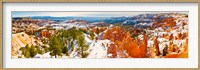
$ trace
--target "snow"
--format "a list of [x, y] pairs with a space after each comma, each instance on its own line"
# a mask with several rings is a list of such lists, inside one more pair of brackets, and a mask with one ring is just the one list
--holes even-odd
[[89, 58], [107, 58], [107, 48], [108, 50], [107, 46], [108, 48], [107, 44], [113, 43], [109, 40], [97, 40], [97, 42], [93, 43], [89, 46], [90, 48], [89, 49], [90, 53], [88, 57]]
[[[33, 58], [55, 58], [55, 56], [50, 56], [49, 53], [51, 52], [47, 52], [47, 53], [42, 54], [44, 55], [40, 54], [38, 54]], [[58, 56], [56, 57], [59, 58], [70, 58], [72, 57], [63, 55], [62, 57]]]
[[164, 42], [169, 41], [167, 39], [163, 38], [158, 38], [159, 43], [160, 42]]
[[148, 40], [148, 45], [146, 46], [151, 47], [153, 45], [153, 41], [152, 40]]
[[185, 39], [181, 40], [175, 40], [174, 39], [173, 44], [176, 44], [178, 47], [183, 45], [185, 43]]
[[[99, 40], [92, 40], [89, 38], [87, 38], [91, 36], [84, 33], [85, 40], [89, 46], [89, 48], [86, 52], [90, 53], [89, 54], [87, 58], [109, 58], [107, 57], [112, 56], [112, 54], [108, 54], [107, 51], [109, 44], [114, 43], [111, 41], [103, 38], [103, 37], [105, 33], [106, 32], [114, 26], [112, 24], [106, 28], [108, 29], [104, 31], [98, 34], [99, 35], [95, 34], [95, 37], [99, 38], [97, 39]], [[169, 34], [167, 35], [173, 34], [173, 37], [176, 37], [178, 33], [184, 33], [188, 32], [188, 18], [181, 18], [184, 16], [171, 15], [176, 18], [176, 27], [172, 27], [175, 29], [169, 32], [167, 32], [166, 33], [165, 28], [159, 27], [153, 30], [146, 30], [150, 35], [152, 38], [156, 36], [158, 37], [159, 47], [161, 53], [165, 47], [168, 46], [169, 46], [169, 40], [161, 37], [164, 34]], [[76, 22], [72, 23], [71, 21], [65, 21], [64, 23], [58, 24], [52, 24], [51, 26], [56, 29], [67, 29], [73, 27], [81, 28], [85, 28], [89, 26], [90, 25], [83, 23], [85, 22]], [[69, 56], [66, 56], [64, 53], [62, 57], [57, 57], [60, 58], [80, 58], [78, 52], [74, 50], [69, 53]], [[180, 40], [175, 40], [175, 38], [173, 38], [172, 43], [173, 41], [173, 45], [178, 45], [176, 46], [180, 47], [184, 44], [186, 39]], [[42, 55], [41, 54], [37, 54], [34, 58], [55, 58], [54, 56], [50, 56], [49, 53], [51, 52], [47, 52]], [[25, 44], [17, 38], [18, 35], [13, 34], [13, 37], [16, 37], [16, 39], [12, 40], [16, 42], [17, 43], [12, 45], [18, 45], [25, 46]], [[153, 39], [149, 38], [148, 41], [148, 47], [152, 47], [153, 43], [154, 45]], [[152, 22], [150, 23], [140, 23], [136, 25], [146, 26], [144, 25], [149, 26], [153, 24]], [[33, 42], [35, 41], [34, 38], [32, 38], [28, 39], [32, 41], [29, 42], [29, 41], [24, 42], [27, 43], [33, 43], [33, 45], [37, 45]], [[12, 58], [19, 58], [17, 57], [22, 56], [22, 58], [26, 58], [22, 55], [14, 55], [16, 56], [12, 56]], [[27, 40], [25, 39], [30, 37], [25, 35], [24, 37], [20, 37], [22, 38], [20, 39]], [[143, 35], [139, 35], [138, 38], [142, 40], [143, 39]], [[185, 22], [187, 22], [186, 25], [182, 27], [182, 23]], [[74, 47], [77, 48], [77, 44], [75, 43]], [[92, 24], [98, 24], [100, 23], [96, 22]], [[115, 34], [117, 32], [115, 31], [111, 34]], [[123, 52], [126, 54], [128, 54], [124, 51], [120, 51]], [[19, 35], [23, 34], [24, 33], [19, 33]], [[14, 48], [15, 50], [20, 48]], [[40, 27], [41, 29], [45, 27]], [[126, 23], [127, 21], [123, 22]], [[155, 56], [158, 58], [160, 57]], [[139, 20], [141, 19], [136, 19]], [[98, 27], [97, 25], [96, 27]], [[119, 51], [118, 52], [119, 54]]]
[[51, 24], [52, 27], [56, 29], [64, 29], [62, 28], [68, 29], [73, 27], [84, 28], [88, 27], [89, 25], [88, 24], [84, 24], [81, 22], [67, 23], [61, 22], [63, 23], [57, 24]]
[[90, 40], [87, 36], [89, 35], [85, 34], [84, 34], [86, 42], [89, 43], [93, 42], [91, 41], [93, 40]]
[[113, 54], [108, 54], [108, 57], [111, 57], [112, 55]]
[[78, 53], [74, 51], [76, 50], [72, 51], [72, 53], [68, 56], [75, 58], [73, 57], [78, 57], [77, 54]]
[[33, 58], [50, 58], [52, 57], [48, 54], [51, 52], [47, 52], [47, 53], [42, 54], [44, 55], [38, 54]]

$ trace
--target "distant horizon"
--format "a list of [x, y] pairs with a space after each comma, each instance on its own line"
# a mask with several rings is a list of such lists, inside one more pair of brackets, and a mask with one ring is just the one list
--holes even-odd
[[19, 17], [43, 17], [47, 16], [52, 17], [128, 17], [135, 16], [141, 14], [150, 14], [165, 13], [177, 13], [188, 14], [188, 12], [126, 12], [128, 11], [120, 12], [33, 12], [35, 11], [31, 12], [15, 11], [16, 12], [12, 12], [12, 18]]
[[[19, 16], [22, 17], [132, 17], [130, 16]], [[17, 17], [12, 17], [15, 18], [19, 18]]]

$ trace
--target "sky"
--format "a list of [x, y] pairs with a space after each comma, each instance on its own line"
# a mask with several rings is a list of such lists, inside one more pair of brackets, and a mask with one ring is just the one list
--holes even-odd
[[[26, 12], [24, 11], [25, 12], [19, 11], [14, 11], [16, 12], [12, 12], [12, 17], [23, 17], [38, 16], [47, 16], [60, 17], [75, 16], [90, 17], [112, 17], [127, 16], [134, 16], [139, 14], [152, 13], [167, 13], [165, 12], [40, 12], [34, 11], [36, 12], [32, 11], [33, 12], [27, 11]], [[183, 13], [187, 13], [185, 12], [180, 12]]]

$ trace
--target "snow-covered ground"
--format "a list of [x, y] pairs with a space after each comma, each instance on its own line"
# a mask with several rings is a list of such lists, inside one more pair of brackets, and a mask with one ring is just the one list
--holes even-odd
[[[95, 40], [97, 41], [89, 39], [87, 34], [84, 34], [85, 38], [86, 41], [89, 46], [89, 49], [86, 51], [90, 53], [89, 54], [87, 58], [107, 58], [108, 54], [107, 56], [107, 51], [109, 44], [113, 43], [109, 40]], [[75, 50], [73, 51], [69, 54], [69, 56], [64, 55], [61, 57], [57, 57], [60, 58], [81, 58], [77, 56], [77, 52]], [[42, 54], [44, 55], [38, 54], [33, 58], [56, 58], [54, 56], [50, 56], [49, 53], [51, 52], [47, 52], [47, 53]], [[13, 58], [18, 58], [18, 56], [14, 56]], [[21, 57], [24, 58], [24, 56]]]
[[93, 42], [89, 47], [90, 47], [89, 50], [90, 54], [89, 54], [88, 58], [107, 58], [107, 53], [108, 45], [112, 43], [110, 40], [97, 40], [97, 42]]
[[[183, 18], [177, 18], [177, 16], [172, 16], [176, 18], [175, 22], [176, 20], [176, 26], [172, 27], [175, 28], [169, 32], [167, 32], [161, 27], [159, 27], [154, 30], [146, 30], [148, 34], [149, 32], [150, 36], [149, 34], [150, 37], [157, 36], [158, 37], [159, 47], [161, 53], [165, 47], [168, 46], [169, 48], [169, 42], [171, 42], [167, 39], [161, 37], [164, 37], [161, 35], [165, 34], [169, 35], [172, 34], [173, 36], [173, 40], [172, 41], [173, 45], [178, 45], [176, 46], [181, 47], [185, 42], [186, 38], [185, 38], [181, 40], [177, 40], [175, 39], [179, 33], [183, 33], [181, 34], [186, 33], [188, 33], [188, 18], [187, 17]], [[149, 39], [148, 42], [148, 47], [152, 47], [153, 43], [153, 39]], [[182, 27], [183, 22], [187, 22], [185, 23], [187, 24]]]

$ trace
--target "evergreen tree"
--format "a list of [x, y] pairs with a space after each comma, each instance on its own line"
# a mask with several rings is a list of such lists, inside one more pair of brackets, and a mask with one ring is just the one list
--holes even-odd
[[25, 51], [24, 55], [26, 58], [30, 58], [30, 52], [29, 51]]
[[67, 47], [63, 47], [62, 52], [62, 53], [66, 53], [64, 54], [68, 55], [68, 48]]
[[84, 36], [79, 36], [78, 42], [78, 46], [79, 46], [81, 50], [80, 49], [81, 53], [81, 57], [84, 58], [84, 54], [85, 56], [84, 51], [86, 51], [87, 50], [89, 46], [85, 44], [87, 43], [86, 42]]
[[19, 50], [23, 53], [21, 54], [25, 54], [26, 47], [25, 49], [25, 47], [21, 47]]
[[62, 53], [63, 53], [67, 55], [68, 55], [68, 41], [69, 35], [68, 30], [62, 30], [58, 33], [60, 33], [61, 41], [63, 47], [62, 48]]
[[71, 44], [72, 52], [74, 49], [74, 42], [72, 40]]
[[94, 40], [95, 35], [94, 32], [91, 31], [90, 34], [91, 39]]
[[36, 47], [32, 46], [31, 46], [29, 50], [30, 56], [32, 58], [37, 54], [37, 50]]
[[37, 53], [37, 50], [35, 46], [31, 46], [31, 48], [28, 44], [24, 47], [22, 47], [21, 46], [20, 51], [22, 51], [22, 54], [27, 58], [31, 58], [29, 57], [33, 58]]
[[45, 53], [49, 52], [49, 48], [45, 45], [41, 47], [43, 48]]
[[51, 56], [55, 56], [56, 59], [58, 54], [58, 56], [62, 56], [62, 47], [63, 49], [62, 45], [61, 40], [60, 40], [58, 35], [54, 35], [50, 40], [49, 45], [50, 45], [49, 50], [50, 50], [50, 54]]

